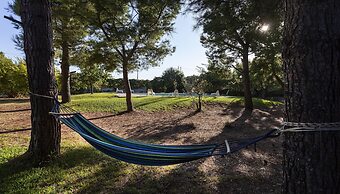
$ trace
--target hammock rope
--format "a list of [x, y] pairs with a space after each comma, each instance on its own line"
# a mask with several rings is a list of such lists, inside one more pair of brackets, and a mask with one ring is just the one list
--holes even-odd
[[[279, 136], [278, 129], [274, 129], [262, 135], [255, 137], [231, 141], [226, 139], [223, 143], [217, 144], [180, 145], [169, 145], [149, 144], [122, 138], [110, 133], [99, 127], [84, 117], [82, 114], [67, 106], [60, 104], [56, 98], [49, 96], [45, 97], [55, 100], [55, 105], [50, 112], [50, 114], [57, 118], [63, 123], [76, 132], [90, 144], [95, 148], [104, 153], [114, 158], [130, 163], [153, 166], [159, 166], [177, 164], [191, 161], [213, 156], [224, 156], [238, 151], [252, 145], [256, 146], [256, 143], [265, 139]], [[31, 93], [31, 95], [44, 98], [44, 95], [38, 95]]]

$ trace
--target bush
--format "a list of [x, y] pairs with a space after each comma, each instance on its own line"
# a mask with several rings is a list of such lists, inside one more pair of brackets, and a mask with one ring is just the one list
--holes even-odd
[[10, 59], [6, 58], [3, 53], [0, 52], [0, 93], [9, 97], [16, 97], [22, 95], [26, 95], [28, 92], [28, 87], [27, 72], [25, 64], [23, 62], [19, 62], [18, 64], [13, 63]]

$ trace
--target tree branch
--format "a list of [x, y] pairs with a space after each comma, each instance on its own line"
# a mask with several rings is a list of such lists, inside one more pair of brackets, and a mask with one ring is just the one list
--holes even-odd
[[224, 40], [223, 42], [227, 45], [227, 46], [239, 51], [242, 51], [243, 49], [239, 47], [229, 43]]
[[[112, 40], [108, 33], [105, 29], [103, 25], [104, 24], [101, 20], [100, 13], [98, 12], [96, 12], [96, 14], [98, 21], [99, 25], [98, 25], [99, 27], [102, 31], [107, 40], [111, 42]], [[123, 58], [125, 57], [123, 53], [117, 48], [114, 48], [119, 55]], [[115, 30], [117, 30], [115, 27], [114, 25]], [[123, 50], [124, 52], [124, 48], [123, 46]], [[117, 32], [119, 31], [115, 31]], [[121, 43], [121, 40], [120, 41]]]
[[232, 67], [240, 73], [242, 73], [242, 70], [236, 67], [235, 65], [231, 64]]
[[4, 15], [4, 18], [9, 20], [13, 22], [14, 23], [19, 24], [21, 26], [24, 24], [20, 21], [13, 18], [13, 16], [8, 16]]
[[130, 25], [133, 21], [135, 18], [136, 17], [139, 15], [139, 12], [135, 6], [134, 6], [132, 1], [130, 1], [131, 8], [132, 8], [134, 12], [135, 12], [137, 13], [133, 16], [132, 17], [130, 23], [127, 25]]
[[[166, 8], [166, 5], [164, 5], [159, 11], [158, 15], [154, 23], [151, 25], [149, 30], [147, 31], [145, 32], [147, 32], [143, 38], [145, 40], [149, 37], [154, 30], [153, 29], [159, 22], [163, 12]], [[139, 40], [142, 41], [144, 40]]]
[[239, 34], [235, 29], [234, 32], [236, 36], [237, 37], [235, 37], [238, 42], [243, 46], [245, 46], [246, 43], [244, 42]]
[[127, 59], [130, 60], [130, 58], [131, 58], [133, 54], [136, 50], [139, 44], [139, 43], [137, 40], [134, 44], [133, 48], [131, 50], [128, 54]]

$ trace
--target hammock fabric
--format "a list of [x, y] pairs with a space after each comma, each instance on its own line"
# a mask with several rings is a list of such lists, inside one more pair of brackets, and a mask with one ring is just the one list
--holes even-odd
[[67, 126], [75, 131], [94, 147], [100, 151], [114, 158], [130, 163], [153, 166], [159, 166], [175, 164], [187, 162], [207, 157], [219, 155], [223, 156], [232, 153], [269, 137], [272, 137], [276, 130], [272, 130], [265, 134], [257, 137], [235, 141], [226, 141], [221, 144], [189, 145], [181, 145], [177, 146], [169, 145], [164, 145], [148, 144], [144, 143], [121, 138], [106, 131], [100, 128], [88, 120], [79, 113], [68, 107], [62, 106], [57, 102], [56, 105], [50, 113], [56, 117]]

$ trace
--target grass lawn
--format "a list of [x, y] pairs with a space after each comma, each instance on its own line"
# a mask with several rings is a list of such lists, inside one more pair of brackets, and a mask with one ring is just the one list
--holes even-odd
[[[126, 103], [125, 98], [120, 97], [116, 97], [113, 93], [98, 93], [94, 94], [86, 94], [76, 95], [72, 96], [72, 102], [68, 104], [68, 105], [77, 110], [83, 112], [123, 112], [126, 108]], [[194, 106], [194, 102], [198, 99], [197, 98], [187, 97], [167, 97], [148, 96], [144, 97], [134, 97], [132, 98], [135, 109], [148, 111], [173, 110], [177, 108], [185, 108]], [[204, 103], [211, 103], [234, 104], [243, 104], [243, 97], [204, 97], [203, 100]], [[274, 105], [279, 105], [283, 103], [278, 102], [255, 98], [254, 97], [253, 102], [255, 107], [270, 107]]]
[[[35, 167], [30, 165], [28, 161], [19, 157], [27, 150], [26, 146], [6, 146], [2, 144], [12, 144], [1, 139], [1, 145], [5, 146], [0, 149], [0, 193], [72, 193], [76, 192], [85, 193], [94, 193], [102, 191], [112, 191], [124, 184], [128, 182], [132, 185], [120, 190], [121, 193], [155, 193], [158, 189], [153, 186], [154, 175], [166, 171], [172, 167], [158, 168], [149, 168], [125, 163], [111, 158], [99, 152], [83, 142], [73, 142], [70, 140], [64, 140], [62, 143], [62, 152], [60, 156], [50, 163], [42, 167]], [[139, 180], [136, 180], [142, 172], [143, 174], [144, 184], [145, 188], [141, 189], [136, 189]], [[7, 136], [6, 139], [12, 139]], [[144, 174], [146, 170], [148, 173]]]
[[[113, 159], [94, 149], [76, 134], [63, 125], [62, 130], [61, 155], [51, 162], [38, 167], [33, 166], [21, 155], [26, 152], [30, 138], [30, 131], [14, 133], [0, 134], [0, 193], [251, 193], [280, 193], [281, 167], [280, 143], [275, 139], [259, 144], [256, 153], [251, 149], [247, 149], [227, 157], [212, 157], [183, 164], [161, 167], [150, 167], [130, 164]], [[266, 132], [267, 129], [280, 125], [277, 105], [281, 103], [258, 99], [253, 100], [255, 107], [262, 107], [263, 110], [258, 109], [249, 117], [243, 119], [242, 110], [238, 105], [242, 104], [242, 98], [236, 97], [204, 97], [205, 111], [193, 115], [193, 99], [188, 97], [133, 97], [134, 107], [140, 111], [133, 113], [117, 115], [111, 113], [125, 111], [125, 99], [116, 97], [111, 93], [101, 93], [91, 95], [87, 94], [72, 96], [72, 101], [68, 105], [84, 113], [86, 117], [103, 117], [92, 122], [120, 136], [142, 141], [167, 144], [189, 144], [222, 142], [226, 138], [252, 135]], [[4, 101], [0, 100], [0, 124], [1, 130], [19, 129], [27, 126], [30, 121], [29, 102], [21, 100], [8, 100]], [[220, 102], [220, 106], [211, 105]], [[233, 103], [237, 106], [227, 106]], [[15, 109], [23, 111], [10, 111]]]
[[[79, 192], [92, 193], [102, 191], [108, 191], [115, 188], [119, 188], [120, 184], [127, 184], [127, 181], [134, 184], [119, 191], [124, 193], [156, 193], [157, 189], [152, 184], [155, 174], [164, 172], [172, 167], [158, 168], [149, 168], [125, 163], [111, 158], [95, 150], [83, 142], [75, 143], [68, 140], [62, 142], [62, 152], [61, 156], [50, 163], [42, 167], [35, 167], [30, 165], [28, 161], [19, 157], [26, 151], [26, 147], [21, 146], [5, 147], [0, 150], [0, 193], [70, 193]], [[149, 172], [143, 175], [145, 188], [141, 189], [137, 192], [137, 186], [134, 179], [138, 178], [143, 171]], [[15, 159], [7, 162], [10, 158]], [[2, 141], [1, 144], [7, 143]]]

